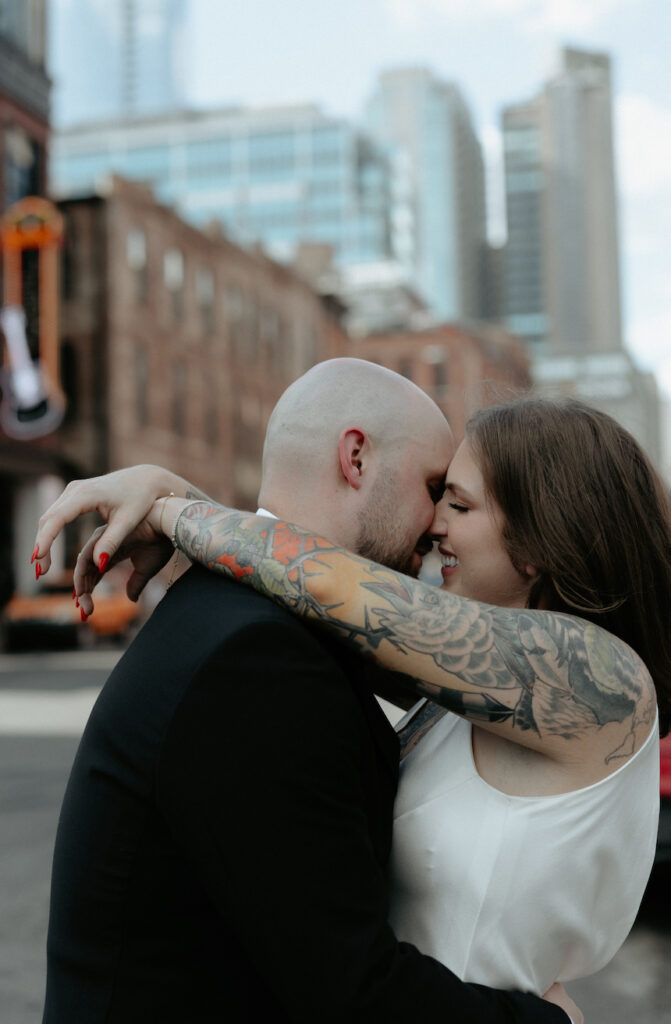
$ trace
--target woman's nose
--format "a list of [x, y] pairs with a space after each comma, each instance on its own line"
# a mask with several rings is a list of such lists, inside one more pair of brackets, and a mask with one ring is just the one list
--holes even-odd
[[447, 514], [448, 508], [448, 503], [444, 497], [435, 505], [434, 517], [428, 531], [429, 534], [433, 540], [439, 540], [447, 535], [448, 529], [448, 518]]

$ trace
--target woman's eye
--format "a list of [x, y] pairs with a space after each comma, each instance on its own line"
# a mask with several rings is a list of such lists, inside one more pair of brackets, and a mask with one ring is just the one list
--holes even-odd
[[468, 507], [460, 504], [450, 502], [448, 506], [463, 514], [468, 511]]

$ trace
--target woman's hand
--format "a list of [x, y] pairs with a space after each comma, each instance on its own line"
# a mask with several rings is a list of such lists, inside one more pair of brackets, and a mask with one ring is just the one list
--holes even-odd
[[[106, 564], [107, 569], [129, 558], [134, 569], [126, 582], [126, 593], [131, 600], [137, 601], [148, 581], [162, 569], [169, 560], [173, 552], [172, 544], [165, 536], [154, 530], [146, 518], [125, 538]], [[102, 526], [95, 530], [79, 554], [74, 571], [74, 593], [82, 610], [87, 617], [94, 612], [93, 592], [102, 575], [94, 558], [94, 554], [99, 540], [103, 537], [106, 527]]]
[[[50, 552], [53, 542], [66, 525], [82, 515], [92, 511], [98, 511], [107, 524], [97, 535], [92, 556], [95, 565], [104, 571], [123, 543], [143, 521], [150, 511], [155, 499], [171, 494], [194, 497], [196, 493], [188, 482], [167, 470], [151, 465], [141, 465], [93, 478], [71, 482], [59, 497], [40, 518], [32, 559], [39, 566], [38, 575], [46, 574], [51, 564]], [[107, 555], [100, 564], [100, 555]]]
[[203, 504], [200, 499], [187, 500], [174, 496], [160, 497], [152, 502], [147, 516], [139, 523], [114, 547], [109, 543], [109, 527], [102, 526], [95, 530], [79, 554], [74, 570], [74, 593], [83, 612], [88, 616], [94, 611], [93, 592], [102, 575], [100, 565], [105, 570], [128, 558], [134, 568], [126, 583], [127, 596], [132, 600], [136, 601], [149, 580], [161, 570], [169, 559], [173, 551], [172, 537], [176, 519], [187, 506]]

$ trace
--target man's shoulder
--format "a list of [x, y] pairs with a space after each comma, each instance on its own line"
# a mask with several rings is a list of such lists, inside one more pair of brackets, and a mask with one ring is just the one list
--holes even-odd
[[280, 622], [300, 632], [309, 632], [303, 622], [267, 597], [258, 593], [250, 586], [227, 579], [198, 565], [193, 565], [166, 594], [154, 613], [161, 612], [169, 617], [176, 612], [182, 618], [192, 619], [197, 618], [203, 631], [213, 630], [215, 635], [220, 635], [223, 628], [228, 632], [234, 629], [243, 628], [255, 622]]
[[244, 676], [253, 674], [259, 684], [266, 676], [271, 680], [281, 665], [293, 658], [316, 666], [320, 672], [337, 667], [336, 659], [323, 648], [318, 638], [295, 617], [250, 589], [194, 566], [166, 594], [131, 644], [109, 678], [96, 708], [95, 720], [106, 722], [130, 716], [138, 720], [159, 718], [165, 724], [176, 711], [188, 690], [199, 680], [199, 685], [224, 673], [230, 678], [244, 669]]
[[242, 651], [250, 658], [266, 664], [271, 663], [274, 675], [281, 664], [300, 658], [321, 672], [327, 672], [334, 682], [339, 678], [348, 680], [348, 687], [365, 685], [364, 659], [348, 648], [342, 640], [328, 634], [248, 587], [194, 565], [168, 593], [162, 603], [167, 619], [160, 623], [158, 635], [173, 636], [173, 630], [187, 648], [196, 646], [200, 652], [199, 663], [205, 666], [211, 658], [226, 659], [234, 654], [238, 658]]
[[258, 593], [249, 585], [231, 579], [195, 563], [182, 575], [166, 594], [165, 599], [184, 599], [201, 601], [205, 599], [225, 603], [231, 601], [244, 603], [250, 607], [257, 606], [262, 607], [267, 606], [282, 611], [272, 600]]
[[314, 656], [339, 664], [348, 657], [341, 644], [334, 645], [299, 618], [247, 586], [227, 579], [195, 565], [177, 581], [158, 605], [129, 650], [136, 655], [172, 647], [176, 660], [189, 659], [189, 653], [198, 652], [196, 660], [201, 663], [217, 650], [223, 651], [232, 644], [244, 642], [262, 659], [280, 654], [264, 638], [271, 635], [284, 640], [279, 646], [284, 650], [291, 646], [312, 649]]

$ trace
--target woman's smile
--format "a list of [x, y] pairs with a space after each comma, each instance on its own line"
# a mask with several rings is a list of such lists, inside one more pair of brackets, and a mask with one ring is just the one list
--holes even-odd
[[441, 556], [441, 574], [444, 581], [455, 573], [459, 566], [459, 561], [456, 555], [452, 552], [439, 545], [439, 552]]

